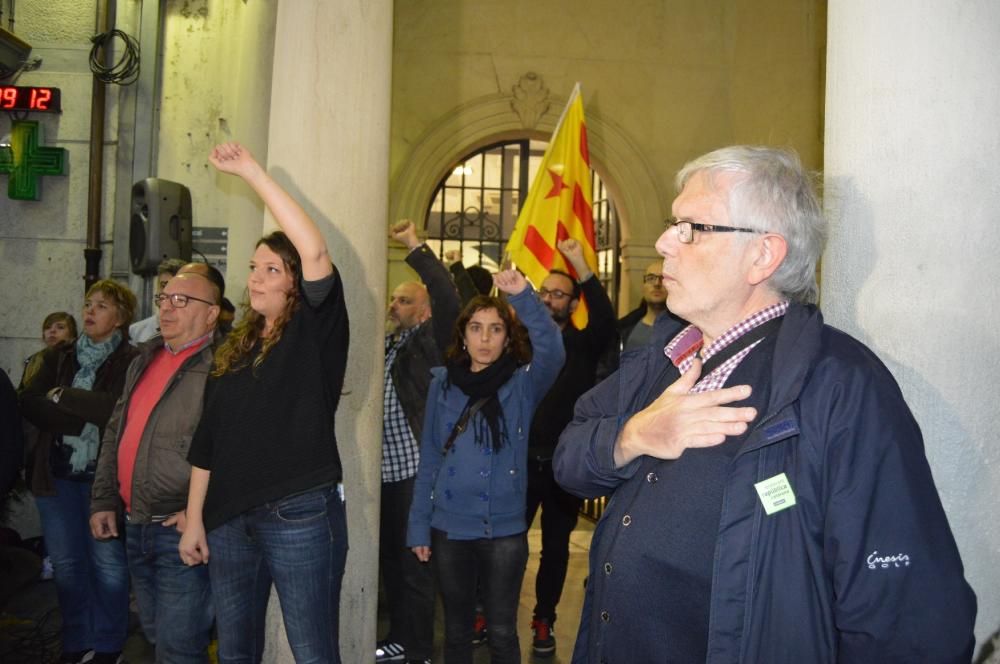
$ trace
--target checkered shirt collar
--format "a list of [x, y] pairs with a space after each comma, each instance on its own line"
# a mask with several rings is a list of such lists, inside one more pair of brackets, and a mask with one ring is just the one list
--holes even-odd
[[[753, 329], [770, 320], [784, 315], [790, 303], [786, 300], [769, 306], [754, 313], [730, 328], [716, 339], [701, 355], [701, 359], [705, 361]], [[701, 331], [693, 325], [689, 325], [673, 338], [664, 348], [664, 354], [678, 369], [682, 374], [690, 368], [695, 356], [702, 347], [703, 343], [703, 336]]]

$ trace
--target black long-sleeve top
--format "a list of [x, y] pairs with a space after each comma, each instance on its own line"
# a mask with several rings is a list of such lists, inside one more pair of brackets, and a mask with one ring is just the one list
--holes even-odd
[[340, 273], [336, 272], [316, 282], [300, 282], [300, 305], [259, 367], [248, 366], [208, 380], [202, 417], [187, 456], [192, 465], [212, 471], [202, 514], [207, 531], [248, 510], [283, 497], [342, 480], [342, 470], [335, 433], [335, 414], [343, 386], [349, 339], [348, 319]]

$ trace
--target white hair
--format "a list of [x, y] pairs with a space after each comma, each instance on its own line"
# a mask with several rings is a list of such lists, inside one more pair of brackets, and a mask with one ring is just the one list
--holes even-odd
[[732, 225], [781, 235], [787, 243], [787, 255], [768, 281], [768, 286], [793, 302], [814, 303], [819, 296], [815, 277], [816, 267], [824, 246], [827, 226], [814, 185], [814, 177], [804, 169], [795, 151], [767, 147], [747, 146], [733, 146], [719, 149], [688, 162], [677, 174], [676, 183], [679, 192], [695, 173], [704, 171], [710, 174], [724, 172], [743, 174], [728, 191], [728, 211]]

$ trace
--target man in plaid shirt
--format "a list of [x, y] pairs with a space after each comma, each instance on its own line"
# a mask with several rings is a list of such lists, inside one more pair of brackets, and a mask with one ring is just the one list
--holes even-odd
[[383, 449], [380, 524], [380, 565], [385, 595], [389, 610], [389, 633], [376, 647], [376, 662], [429, 661], [432, 655], [435, 590], [430, 566], [419, 561], [405, 545], [406, 527], [419, 460], [419, 440], [424, 417], [425, 401], [431, 378], [430, 367], [441, 365], [459, 312], [459, 297], [446, 268], [418, 238], [414, 224], [407, 219], [393, 226], [390, 236], [410, 250], [405, 260], [419, 275], [423, 283], [405, 282], [394, 288], [387, 314], [391, 331], [385, 338]]

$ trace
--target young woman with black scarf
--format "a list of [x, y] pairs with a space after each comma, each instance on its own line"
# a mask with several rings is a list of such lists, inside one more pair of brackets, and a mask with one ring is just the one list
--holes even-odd
[[445, 664], [472, 663], [477, 576], [490, 632], [489, 646], [492, 664], [521, 662], [516, 623], [519, 594], [527, 557], [525, 502], [528, 433], [535, 408], [557, 376], [565, 357], [560, 330], [521, 273], [509, 269], [493, 276], [498, 289], [507, 294], [507, 303], [495, 297], [479, 296], [472, 299], [459, 317], [444, 367], [433, 368], [421, 444], [421, 455], [409, 520], [407, 543], [420, 560], [434, 565], [445, 612]]

